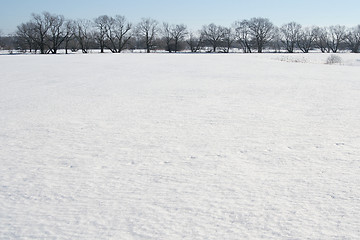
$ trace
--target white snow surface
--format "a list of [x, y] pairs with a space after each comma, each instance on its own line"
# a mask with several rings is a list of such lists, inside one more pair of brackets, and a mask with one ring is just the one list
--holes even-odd
[[[359, 54], [341, 54], [344, 65], [325, 65], [327, 54], [95, 54], [77, 55], [32, 55], [0, 56], [0, 239], [170, 239], [360, 239], [360, 79]], [[300, 58], [307, 61], [291, 61]]]

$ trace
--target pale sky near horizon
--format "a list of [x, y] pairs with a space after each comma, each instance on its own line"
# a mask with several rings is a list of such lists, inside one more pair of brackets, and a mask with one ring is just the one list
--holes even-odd
[[162, 22], [168, 22], [172, 24], [184, 24], [193, 30], [200, 29], [202, 25], [213, 23], [225, 26], [229, 26], [237, 20], [248, 19], [254, 17], [264, 17], [268, 18], [277, 26], [293, 21], [297, 22], [305, 26], [315, 25], [322, 26], [341, 24], [350, 27], [360, 24], [360, 0], [300, 0], [296, 1], [288, 0], [207, 0], [183, 0], [179, 1], [159, 0], [148, 1], [144, 0], [96, 0], [62, 0], [58, 1], [46, 0], [0, 0], [0, 29], [3, 33], [8, 34], [15, 32], [18, 25], [29, 20], [32, 13], [40, 13], [46, 11], [56, 14], [61, 14], [70, 19], [87, 19], [92, 20], [97, 17], [104, 14], [112, 16], [117, 14], [125, 16], [128, 20], [134, 23], [140, 21], [144, 17], [150, 17]]

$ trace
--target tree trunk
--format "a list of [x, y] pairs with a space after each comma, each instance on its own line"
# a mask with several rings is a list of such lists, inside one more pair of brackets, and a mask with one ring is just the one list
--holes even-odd
[[40, 52], [41, 54], [45, 54], [45, 50], [43, 45], [41, 43], [40, 46]]
[[358, 53], [359, 51], [360, 44], [356, 44], [352, 49], [352, 53]]
[[65, 54], [68, 54], [68, 41], [66, 41], [65, 44]]
[[175, 54], [178, 50], [178, 41], [179, 40], [175, 39], [175, 42], [174, 46], [175, 44], [174, 48]]
[[263, 48], [262, 43], [258, 42], [258, 53], [262, 53]]

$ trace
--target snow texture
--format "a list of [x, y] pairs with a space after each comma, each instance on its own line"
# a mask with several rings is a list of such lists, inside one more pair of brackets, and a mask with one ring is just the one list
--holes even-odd
[[144, 239], [148, 240], [203, 239], [360, 239], [360, 79], [359, 54], [342, 54], [343, 65], [325, 65], [328, 54], [91, 54], [46, 56], [34, 55], [0, 56], [0, 239]]

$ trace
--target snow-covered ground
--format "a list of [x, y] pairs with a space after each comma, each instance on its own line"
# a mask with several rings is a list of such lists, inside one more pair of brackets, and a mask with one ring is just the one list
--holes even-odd
[[192, 239], [360, 239], [360, 54], [341, 54], [343, 65], [325, 65], [327, 54], [102, 54], [48, 56], [32, 55], [0, 56], [0, 239], [153, 239], [159, 240]]

